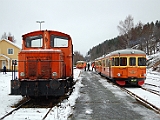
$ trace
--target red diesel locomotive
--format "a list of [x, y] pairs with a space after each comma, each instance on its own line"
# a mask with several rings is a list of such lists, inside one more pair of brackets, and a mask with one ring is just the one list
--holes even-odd
[[70, 35], [61, 32], [49, 30], [41, 30], [39, 31], [34, 31], [23, 35], [22, 38], [22, 49], [18, 55], [18, 61], [13, 61], [13, 65], [14, 67], [17, 63], [18, 65], [18, 77], [15, 77], [15, 73], [13, 71], [13, 76], [11, 82], [11, 95], [18, 95], [34, 97], [37, 96], [59, 96], [64, 95], [73, 84], [73, 49], [72, 40], [70, 36]]

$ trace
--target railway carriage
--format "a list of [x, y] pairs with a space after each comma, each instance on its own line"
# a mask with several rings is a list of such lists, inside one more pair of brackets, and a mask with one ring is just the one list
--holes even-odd
[[95, 61], [95, 71], [100, 74], [101, 74], [102, 70], [102, 62], [101, 61], [103, 60], [100, 60], [104, 57], [100, 57], [96, 59], [95, 59], [94, 63]]
[[146, 56], [145, 52], [141, 51], [142, 50], [130, 49], [125, 49], [121, 50], [117, 50], [99, 59], [95, 60], [95, 62], [100, 62], [100, 64], [102, 64], [97, 67], [96, 68], [99, 73], [103, 76], [105, 76], [114, 82], [122, 86], [129, 85], [141, 86], [143, 85], [146, 78]]
[[76, 68], [81, 69], [85, 68], [86, 64], [86, 62], [84, 61], [77, 61], [76, 64]]
[[61, 32], [50, 30], [41, 30], [39, 31], [34, 31], [23, 35], [22, 38], [22, 49], [18, 55], [18, 61], [13, 61], [13, 65], [14, 67], [17, 63], [18, 65], [18, 76], [15, 76], [15, 75], [14, 71], [13, 74], [11, 82], [11, 95], [34, 96], [60, 96], [64, 95], [73, 84], [73, 49], [72, 40], [70, 36], [70, 35]]

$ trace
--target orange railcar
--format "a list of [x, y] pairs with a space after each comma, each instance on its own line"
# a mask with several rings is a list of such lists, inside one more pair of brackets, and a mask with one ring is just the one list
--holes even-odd
[[105, 76], [118, 84], [122, 86], [129, 85], [134, 85], [139, 86], [143, 85], [146, 78], [146, 56], [145, 52], [141, 51], [142, 50], [128, 49], [122, 49], [124, 50], [119, 50], [112, 52], [109, 54], [105, 56], [95, 60], [95, 63], [101, 63], [97, 65], [96, 66], [96, 71], [102, 75]]
[[48, 30], [44, 30], [46, 31], [34, 31], [26, 34], [22, 36], [22, 49], [18, 55], [18, 61], [13, 61], [13, 65], [17, 65], [15, 64], [18, 63], [18, 78], [14, 76], [11, 81], [11, 95], [33, 96], [60, 96], [65, 94], [70, 87], [72, 87], [73, 83], [73, 49], [72, 40], [70, 36], [64, 33], [56, 31]]
[[77, 61], [76, 64], [76, 68], [81, 69], [82, 69], [86, 67], [86, 62], [84, 61]]

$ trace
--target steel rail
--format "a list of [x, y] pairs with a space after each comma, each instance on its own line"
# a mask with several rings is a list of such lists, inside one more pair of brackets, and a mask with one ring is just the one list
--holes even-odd
[[46, 120], [45, 119], [48, 115], [52, 109], [53, 108], [52, 106], [43, 118], [42, 120]]
[[160, 91], [155, 90], [142, 87], [141, 88], [143, 89], [150, 92], [159, 96], [160, 96], [160, 94], [157, 93], [160, 93]]
[[125, 91], [132, 96], [137, 100], [141, 102], [145, 105], [154, 110], [155, 111], [160, 114], [160, 108], [159, 108], [156, 106], [150, 103], [137, 95], [128, 90], [124, 88], [119, 87], [121, 88], [121, 89]]
[[13, 112], [18, 110], [19, 109], [25, 104], [31, 100], [32, 99], [28, 99], [23, 103], [21, 104], [17, 107], [2, 117], [1, 116], [0, 120], [2, 120], [6, 117], [13, 113]]

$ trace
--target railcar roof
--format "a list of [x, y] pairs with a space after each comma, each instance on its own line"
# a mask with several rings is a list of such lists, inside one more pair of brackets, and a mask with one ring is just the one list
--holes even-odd
[[119, 55], [126, 54], [137, 54], [146, 55], [146, 53], [144, 51], [135, 49], [123, 49], [121, 50], [117, 50], [110, 53], [104, 56], [104, 55], [100, 57], [95, 59], [96, 61], [100, 60], [105, 57], [115, 55], [121, 54]]
[[110, 53], [110, 55], [124, 54], [141, 54], [146, 55], [146, 53], [144, 51], [135, 49], [125, 49], [121, 50], [117, 50]]
[[86, 61], [77, 61], [77, 63], [84, 63]]

